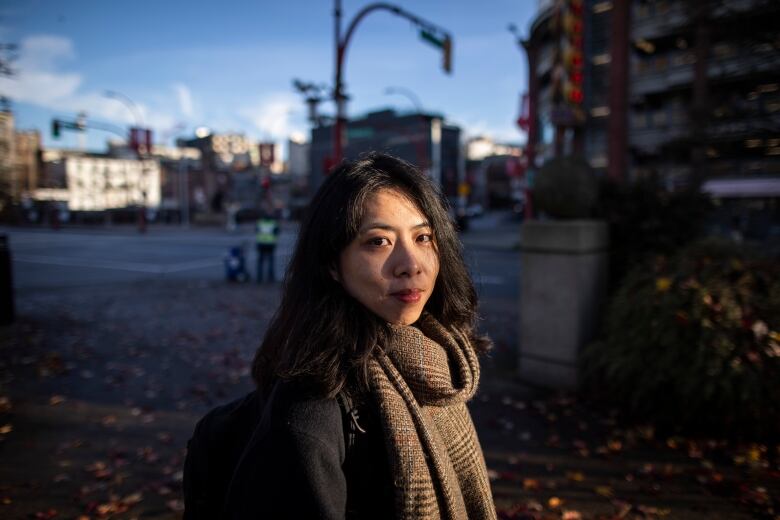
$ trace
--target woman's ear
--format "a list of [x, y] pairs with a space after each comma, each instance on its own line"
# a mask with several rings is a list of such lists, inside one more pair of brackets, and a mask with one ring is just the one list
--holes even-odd
[[334, 265], [329, 268], [329, 272], [334, 281], [335, 281], [340, 284], [340, 279], [338, 271]]

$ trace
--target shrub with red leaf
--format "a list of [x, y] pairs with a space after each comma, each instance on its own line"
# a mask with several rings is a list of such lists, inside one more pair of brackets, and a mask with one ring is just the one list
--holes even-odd
[[582, 355], [583, 387], [589, 393], [619, 406], [632, 417], [680, 431], [777, 440], [780, 430], [780, 267], [777, 259], [765, 258], [736, 244], [708, 241], [690, 246], [671, 258], [659, 258], [650, 266], [639, 266], [626, 277], [607, 308], [605, 338], [590, 345]]

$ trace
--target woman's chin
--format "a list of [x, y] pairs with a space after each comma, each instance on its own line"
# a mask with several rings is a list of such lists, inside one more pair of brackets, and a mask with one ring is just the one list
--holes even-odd
[[387, 322], [393, 325], [402, 326], [406, 326], [411, 325], [416, 322], [419, 318], [423, 310], [409, 310], [405, 312], [389, 315], [383, 317]]

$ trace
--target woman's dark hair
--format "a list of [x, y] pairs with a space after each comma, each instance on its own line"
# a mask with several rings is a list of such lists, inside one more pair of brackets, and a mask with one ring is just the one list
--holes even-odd
[[296, 246], [284, 279], [282, 301], [253, 360], [252, 373], [260, 391], [267, 396], [276, 378], [303, 378], [313, 393], [322, 396], [334, 397], [350, 380], [365, 389], [368, 362], [375, 346], [384, 344], [390, 330], [387, 324], [347, 293], [330, 273], [338, 267], [340, 254], [357, 235], [361, 224], [366, 200], [380, 189], [395, 189], [406, 195], [428, 219], [432, 228], [440, 266], [434, 289], [424, 309], [445, 326], [458, 328], [469, 336], [478, 352], [489, 349], [489, 340], [475, 334], [477, 296], [463, 259], [461, 246], [444, 201], [428, 178], [407, 162], [386, 154], [370, 153], [353, 162], [345, 162], [329, 175], [316, 194], [302, 223]]

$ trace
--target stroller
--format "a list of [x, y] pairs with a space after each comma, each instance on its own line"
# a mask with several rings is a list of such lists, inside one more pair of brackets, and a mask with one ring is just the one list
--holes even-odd
[[230, 247], [224, 258], [225, 274], [226, 280], [232, 282], [247, 282], [250, 278], [249, 274], [246, 267], [246, 258], [244, 245]]

